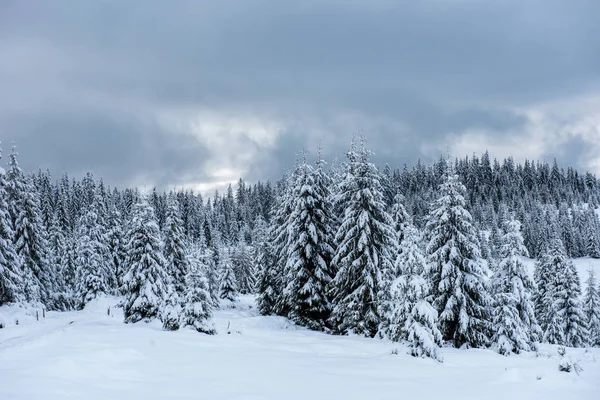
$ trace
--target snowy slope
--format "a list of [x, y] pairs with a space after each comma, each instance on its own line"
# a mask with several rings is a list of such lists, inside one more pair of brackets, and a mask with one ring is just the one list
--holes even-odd
[[[598, 280], [600, 277], [600, 259], [596, 259], [588, 257], [583, 257], [581, 258], [572, 259], [573, 263], [577, 270], [581, 284], [582, 284], [582, 290], [585, 290], [586, 285], [586, 281], [589, 276], [589, 269], [592, 268], [595, 272]], [[521, 258], [526, 266], [531, 277], [533, 280], [533, 276], [535, 267], [535, 260], [533, 259], [523, 257]]]
[[[580, 376], [558, 372], [559, 359], [553, 346], [542, 347], [547, 356], [538, 357], [534, 354], [504, 357], [487, 350], [443, 349], [444, 363], [438, 364], [431, 360], [415, 359], [405, 354], [405, 349], [391, 342], [354, 337], [337, 337], [296, 328], [283, 318], [257, 316], [250, 297], [243, 297], [236, 308], [219, 311], [214, 319], [219, 335], [208, 336], [189, 330], [174, 332], [161, 331], [159, 323], [124, 325], [120, 314], [113, 309], [110, 317], [105, 314], [107, 309], [116, 299], [105, 299], [95, 302], [81, 312], [49, 313], [46, 319], [0, 330], [0, 399], [145, 399], [358, 399], [362, 400], [393, 399], [596, 399], [600, 388], [600, 348], [586, 354], [583, 350], [567, 350], [572, 357], [579, 360], [584, 369]], [[399, 349], [399, 355], [391, 354], [394, 347]]]

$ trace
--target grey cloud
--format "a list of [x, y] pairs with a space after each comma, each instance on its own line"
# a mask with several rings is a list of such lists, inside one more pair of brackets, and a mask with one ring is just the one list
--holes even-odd
[[[326, 156], [346, 150], [351, 134], [363, 130], [379, 161], [397, 165], [414, 162], [417, 157], [433, 160], [440, 154], [420, 154], [420, 145], [471, 129], [481, 129], [499, 135], [513, 135], [526, 125], [527, 119], [511, 110], [548, 101], [593, 93], [600, 79], [600, 54], [595, 50], [600, 34], [597, 18], [600, 3], [589, 0], [568, 3], [550, 0], [511, 1], [433, 0], [420, 2], [368, 1], [241, 1], [200, 2], [189, 0], [162, 2], [153, 0], [86, 2], [59, 0], [52, 2], [5, 2], [0, 8], [0, 85], [10, 89], [0, 93], [0, 136], [17, 136], [26, 166], [51, 165], [54, 169], [77, 173], [91, 167], [115, 182], [137, 182], [142, 178], [163, 185], [211, 179], [200, 159], [207, 156], [205, 148], [191, 137], [178, 135], [154, 123], [153, 111], [165, 107], [205, 107], [255, 115], [280, 121], [284, 126], [275, 148], [261, 153], [257, 160], [245, 161], [236, 154], [222, 155], [233, 163], [249, 162], [247, 179], [274, 178], [293, 163], [294, 154], [304, 148], [314, 148], [316, 137], [305, 133], [315, 129], [327, 134]], [[574, 164], [576, 144], [560, 155]], [[359, 115], [341, 124], [339, 115]]]

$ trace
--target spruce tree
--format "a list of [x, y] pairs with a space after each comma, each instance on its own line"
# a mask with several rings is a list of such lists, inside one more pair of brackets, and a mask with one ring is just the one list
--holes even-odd
[[532, 296], [534, 289], [534, 285], [527, 273], [520, 256], [528, 256], [520, 231], [520, 223], [511, 216], [504, 223], [504, 232], [499, 250], [499, 256], [501, 260], [493, 278], [494, 296], [493, 326], [494, 334], [492, 340], [500, 354], [508, 355], [512, 352], [516, 353], [537, 349], [536, 342], [540, 340], [541, 330], [535, 317]]
[[36, 193], [30, 177], [26, 177], [18, 165], [16, 149], [14, 147], [10, 157], [9, 168], [7, 172], [7, 191], [9, 203], [9, 209], [14, 228], [14, 236], [13, 241], [17, 255], [22, 261], [24, 292], [26, 300], [34, 302], [40, 301], [49, 308], [53, 308], [51, 296], [54, 290], [49, 269], [48, 251], [49, 247], [47, 241], [45, 229], [42, 223], [40, 214], [39, 199]]
[[142, 320], [149, 321], [158, 316], [166, 293], [165, 283], [166, 279], [165, 267], [166, 263], [163, 253], [163, 244], [161, 240], [159, 228], [152, 208], [144, 196], [133, 208], [133, 217], [127, 235], [127, 272], [123, 278], [123, 292], [125, 296], [123, 307], [126, 323], [134, 323]]
[[403, 227], [403, 240], [400, 244], [400, 249], [396, 265], [400, 275], [395, 280], [392, 286], [392, 300], [393, 308], [389, 332], [391, 340], [408, 340], [410, 347], [410, 354], [416, 357], [429, 357], [441, 361], [441, 357], [439, 353], [442, 337], [437, 325], [438, 313], [427, 300], [431, 287], [424, 277], [427, 261], [421, 249], [419, 233], [412, 225], [408, 224]]
[[384, 299], [382, 293], [385, 287], [381, 281], [393, 266], [393, 250], [396, 240], [392, 218], [385, 210], [379, 173], [373, 164], [368, 161], [370, 153], [364, 146], [364, 140], [354, 141], [348, 154], [348, 163], [346, 175], [341, 185], [340, 203], [345, 210], [343, 218], [335, 237], [337, 250], [332, 262], [337, 272], [331, 284], [334, 301], [331, 322], [334, 331], [341, 334], [351, 331], [364, 336], [374, 337], [380, 328], [383, 316], [381, 306]]
[[107, 250], [103, 242], [103, 238], [99, 228], [98, 217], [94, 208], [92, 206], [80, 220], [77, 232], [76, 267], [76, 292], [77, 304], [82, 309], [87, 303], [100, 295], [108, 292], [107, 271], [106, 260], [104, 256]]
[[[0, 306], [7, 303], [19, 302], [25, 300], [24, 295], [21, 268], [21, 260], [17, 255], [13, 241], [14, 233], [7, 200], [6, 184], [4, 170], [0, 167]], [[1, 148], [0, 150], [0, 159], [1, 157]]]
[[586, 290], [583, 302], [584, 312], [586, 318], [589, 337], [588, 343], [591, 346], [600, 347], [600, 288], [596, 280], [594, 271], [590, 266], [588, 278], [586, 281]]
[[573, 263], [569, 260], [560, 239], [556, 238], [551, 240], [550, 244], [540, 261], [536, 264], [535, 277], [538, 288], [536, 299], [536, 308], [537, 318], [541, 321], [544, 334], [544, 341], [551, 343], [579, 347], [585, 343], [585, 320], [579, 299], [581, 293], [581, 289], [578, 275]]
[[183, 297], [185, 290], [185, 281], [189, 268], [189, 264], [186, 255], [185, 247], [186, 247], [184, 234], [182, 229], [183, 223], [180, 216], [179, 205], [174, 194], [170, 193], [167, 200], [166, 216], [164, 233], [165, 241], [164, 252], [167, 263], [167, 273], [178, 295]]
[[222, 299], [226, 299], [231, 301], [235, 301], [238, 293], [238, 286], [236, 278], [230, 258], [228, 253], [222, 255], [220, 261], [221, 261], [219, 281], [220, 282], [219, 289], [219, 297]]
[[485, 280], [486, 271], [481, 258], [476, 233], [471, 221], [471, 215], [465, 208], [464, 194], [465, 190], [457, 175], [450, 173], [440, 186], [438, 199], [434, 202], [427, 221], [426, 230], [428, 239], [427, 252], [430, 263], [428, 274], [432, 287], [432, 302], [439, 314], [439, 324], [444, 340], [449, 341], [456, 347], [464, 346], [481, 347], [488, 345], [490, 326], [488, 307], [492, 304]]
[[199, 270], [196, 265], [192, 265], [186, 277], [186, 284], [187, 288], [184, 305], [183, 316], [184, 326], [192, 326], [196, 331], [208, 334], [215, 334], [216, 332], [213, 325], [208, 321], [212, 315], [212, 305], [210, 295], [208, 289], [208, 283], [206, 279]]
[[317, 330], [325, 329], [331, 310], [330, 300], [327, 293], [328, 286], [332, 279], [331, 261], [334, 251], [333, 244], [332, 219], [327, 187], [322, 186], [324, 179], [315, 179], [317, 174], [322, 174], [321, 165], [317, 164], [318, 172], [304, 162], [298, 166], [296, 183], [297, 187], [293, 192], [296, 196], [293, 200], [293, 210], [290, 216], [290, 240], [287, 259], [285, 280], [287, 284], [283, 294], [288, 312], [288, 317], [298, 324]]
[[115, 204], [110, 204], [108, 210], [108, 229], [107, 236], [108, 240], [107, 244], [111, 259], [110, 268], [117, 287], [117, 292], [122, 286], [122, 277], [126, 271], [124, 271], [126, 258], [125, 247], [125, 234], [123, 230], [124, 225], [121, 212], [118, 209]]
[[244, 241], [240, 241], [236, 247], [234, 248], [231, 260], [238, 285], [238, 289], [241, 294], [251, 294], [255, 292], [256, 280], [256, 273], [254, 269], [254, 264], [251, 257], [251, 250]]
[[163, 308], [161, 312], [161, 319], [163, 323], [163, 330], [172, 331], [178, 330], [180, 328], [182, 317], [182, 311], [181, 300], [177, 291], [173, 284], [168, 284], [166, 291], [166, 297]]

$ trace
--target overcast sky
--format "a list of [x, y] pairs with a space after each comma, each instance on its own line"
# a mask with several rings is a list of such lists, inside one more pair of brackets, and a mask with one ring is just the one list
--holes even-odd
[[128, 186], [191, 187], [205, 191], [243, 176], [250, 181], [279, 177], [302, 148], [313, 150], [321, 140], [326, 155], [343, 154], [353, 133], [364, 133], [377, 161], [395, 166], [411, 165], [419, 158], [429, 161], [448, 151], [456, 157], [488, 150], [496, 157], [556, 159], [563, 163], [600, 173], [600, 2], [596, 0], [486, 0], [401, 1], [375, 0], [264, 1], [255, 0], [183, 1], [133, 0], [80, 1], [76, 0], [0, 0], [0, 131], [5, 163], [13, 141], [17, 144], [24, 169], [49, 168], [56, 177], [65, 171], [78, 177], [88, 169], [111, 185]]

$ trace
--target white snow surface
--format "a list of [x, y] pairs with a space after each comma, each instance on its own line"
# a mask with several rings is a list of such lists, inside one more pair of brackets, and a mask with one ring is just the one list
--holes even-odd
[[[124, 324], [122, 314], [115, 306], [117, 298], [96, 299], [82, 311], [58, 313], [51, 312], [37, 322], [34, 313], [0, 308], [0, 315], [9, 320], [17, 315], [22, 319], [18, 326], [11, 324], [0, 330], [0, 400], [35, 399], [129, 399], [231, 399], [235, 400], [284, 399], [358, 399], [362, 400], [433, 399], [597, 399], [600, 392], [600, 349], [567, 349], [567, 356], [582, 366], [581, 374], [559, 372], [560, 357], [555, 346], [541, 346], [541, 356], [533, 353], [503, 357], [490, 350], [463, 350], [444, 348], [441, 352], [445, 363], [440, 364], [430, 359], [417, 359], [406, 354], [406, 347], [389, 341], [351, 336], [347, 337], [333, 336], [296, 327], [284, 318], [258, 316], [252, 296], [242, 296], [232, 309], [230, 303], [224, 303], [224, 309], [216, 312], [214, 322], [219, 334], [210, 337], [187, 328], [176, 332], [162, 331], [160, 322]], [[106, 314], [110, 305], [111, 317]]]
[[[586, 281], [589, 276], [589, 270], [590, 268], [594, 270], [597, 277], [600, 276], [600, 259], [596, 259], [589, 257], [583, 257], [579, 258], [571, 259], [578, 273], [579, 278], [582, 286], [582, 292], [584, 292], [586, 287]], [[532, 279], [534, 279], [534, 275], [535, 265], [536, 260], [531, 258], [521, 257]]]

